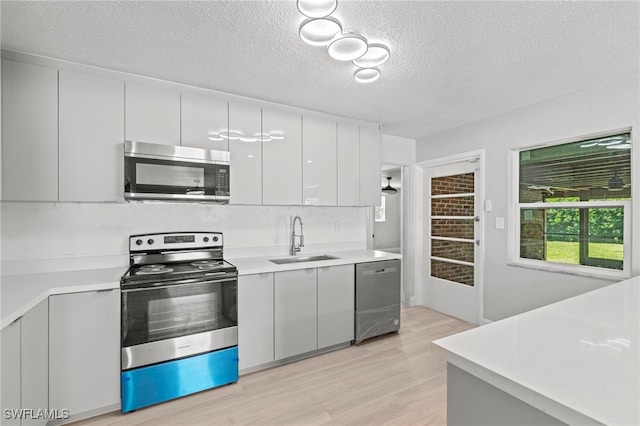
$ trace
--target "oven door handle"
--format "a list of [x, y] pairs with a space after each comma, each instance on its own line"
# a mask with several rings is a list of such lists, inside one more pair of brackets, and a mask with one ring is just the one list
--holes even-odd
[[[146, 291], [169, 288], [173, 288], [181, 286], [191, 285], [213, 284], [226, 282], [237, 281], [237, 276], [236, 276], [225, 279], [209, 280], [191, 279], [175, 282], [171, 284], [167, 285], [155, 285], [135, 288], [129, 289], [123, 289], [120, 291], [127, 293], [127, 292]], [[228, 274], [225, 272], [221, 272], [218, 274]]]

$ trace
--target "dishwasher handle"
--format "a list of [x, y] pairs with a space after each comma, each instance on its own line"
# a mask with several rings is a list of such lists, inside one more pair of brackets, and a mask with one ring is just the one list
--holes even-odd
[[388, 267], [390, 268], [374, 269], [365, 270], [361, 273], [364, 275], [375, 275], [379, 274], [392, 273], [397, 271], [396, 267]]

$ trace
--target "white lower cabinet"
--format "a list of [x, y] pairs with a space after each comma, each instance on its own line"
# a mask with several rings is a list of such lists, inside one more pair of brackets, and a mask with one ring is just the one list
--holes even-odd
[[[44, 300], [24, 315], [21, 320], [21, 405], [23, 409], [33, 409], [36, 414], [39, 409], [48, 409], [48, 346], [49, 340], [48, 331], [48, 300]], [[21, 425], [44, 425], [49, 420], [44, 416], [32, 416], [35, 418], [23, 418]]]
[[264, 273], [262, 274], [246, 275], [238, 277], [238, 335], [239, 367], [241, 371], [274, 361], [274, 273]]
[[318, 349], [352, 341], [354, 337], [354, 308], [355, 304], [354, 295], [354, 264], [318, 268], [317, 283]]
[[274, 306], [275, 330], [275, 359], [279, 360], [312, 351], [317, 349], [317, 268], [306, 269], [275, 273], [275, 302]]
[[3, 329], [0, 334], [1, 362], [0, 370], [1, 384], [1, 399], [2, 419], [0, 424], [5, 425], [20, 425], [20, 419], [7, 414], [7, 410], [19, 410], [21, 407], [21, 349], [20, 345], [21, 335], [21, 325], [22, 319], [19, 319], [14, 322]]
[[49, 404], [51, 409], [68, 409], [72, 420], [78, 419], [118, 408], [120, 401], [120, 292], [116, 289], [77, 293], [49, 296]]
[[0, 373], [2, 385], [1, 393], [2, 399], [2, 425], [44, 425], [49, 420], [44, 413], [48, 408], [48, 300], [44, 300], [30, 310], [19, 319], [2, 330], [1, 339], [2, 356]]

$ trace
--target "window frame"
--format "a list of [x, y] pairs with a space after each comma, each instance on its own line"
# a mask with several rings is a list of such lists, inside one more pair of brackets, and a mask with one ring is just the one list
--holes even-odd
[[[546, 203], [542, 202], [528, 203], [520, 203], [519, 195], [520, 183], [520, 152], [569, 143], [620, 133], [632, 132], [630, 128], [605, 132], [599, 134], [586, 136], [541, 144], [510, 149], [509, 168], [510, 183], [509, 200], [509, 207], [508, 248], [509, 256], [508, 265], [545, 271], [618, 281], [622, 279], [630, 278], [632, 269], [631, 260], [632, 240], [633, 234], [631, 229], [632, 223], [632, 214], [633, 196], [628, 200], [606, 201], [560, 202]], [[520, 248], [521, 210], [526, 209], [581, 208], [596, 208], [599, 207], [623, 207], [623, 270], [617, 270], [585, 265], [575, 265], [543, 260], [520, 258]], [[634, 163], [632, 154], [631, 163], [632, 171]], [[632, 187], [632, 194], [635, 192]]]

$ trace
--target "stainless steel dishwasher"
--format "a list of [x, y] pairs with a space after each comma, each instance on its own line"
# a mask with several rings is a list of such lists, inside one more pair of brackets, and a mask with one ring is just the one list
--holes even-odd
[[400, 304], [401, 296], [400, 259], [356, 264], [355, 293], [355, 343], [359, 343], [365, 339], [387, 333], [399, 330], [400, 326]]

